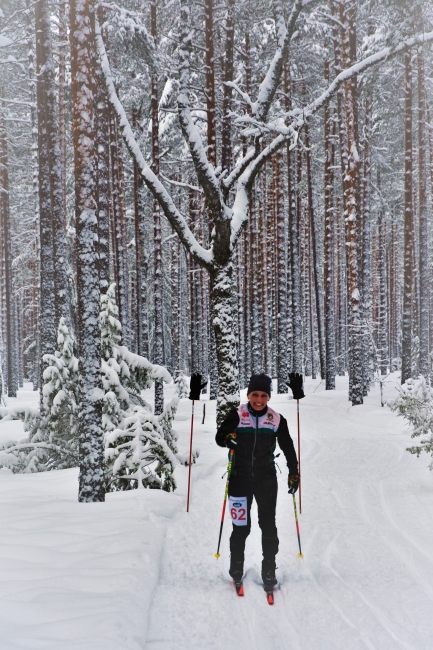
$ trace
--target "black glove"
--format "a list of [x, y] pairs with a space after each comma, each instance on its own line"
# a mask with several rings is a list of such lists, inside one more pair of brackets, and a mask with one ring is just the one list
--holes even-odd
[[290, 380], [287, 384], [293, 392], [293, 399], [301, 399], [305, 397], [303, 389], [303, 379], [302, 374], [292, 372], [289, 375], [289, 380]]
[[228, 434], [225, 440], [226, 447], [231, 450], [232, 450], [236, 451], [237, 448], [236, 433], [231, 433], [229, 434]]
[[298, 490], [300, 477], [298, 473], [293, 475], [289, 475], [288, 478], [288, 490], [289, 494], [295, 494], [297, 490]]
[[190, 389], [189, 400], [200, 400], [201, 390], [207, 386], [207, 381], [202, 384], [202, 377], [200, 373], [193, 373], [190, 380]]

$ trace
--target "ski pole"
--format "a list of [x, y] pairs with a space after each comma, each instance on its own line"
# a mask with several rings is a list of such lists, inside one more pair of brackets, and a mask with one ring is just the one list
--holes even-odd
[[192, 400], [192, 409], [191, 424], [190, 441], [189, 464], [188, 482], [187, 503], [187, 512], [189, 512], [190, 492], [191, 471], [192, 465], [192, 447], [193, 435], [194, 413], [194, 404], [195, 400]]
[[222, 534], [226, 506], [229, 486], [229, 482], [231, 473], [234, 454], [234, 450], [232, 448], [230, 451], [227, 472], [227, 480], [226, 484], [223, 504], [221, 521], [220, 528], [218, 544], [217, 552], [213, 555], [218, 559], [220, 556], [219, 552]]
[[[300, 416], [299, 403], [299, 399], [297, 399], [297, 416], [298, 438], [298, 471], [299, 477], [302, 477], [301, 476], [301, 462], [300, 439]], [[300, 478], [299, 479], [299, 506], [300, 514], [302, 514], [302, 508], [301, 487], [301, 478]]]
[[293, 503], [294, 507], [295, 519], [297, 534], [298, 539], [299, 551], [298, 556], [302, 558], [304, 557], [301, 550], [301, 546], [300, 535], [298, 518], [296, 504], [295, 494], [293, 494]]

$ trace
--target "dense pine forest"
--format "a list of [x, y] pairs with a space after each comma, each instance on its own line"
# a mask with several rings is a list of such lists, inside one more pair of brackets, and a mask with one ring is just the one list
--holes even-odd
[[[2, 395], [14, 397], [25, 380], [41, 393], [39, 413], [19, 412], [31, 432], [28, 448], [15, 449], [17, 467], [32, 470], [80, 466], [80, 501], [103, 500], [106, 490], [141, 485], [174, 489], [170, 473], [180, 458], [169, 428], [177, 403], [164, 403], [164, 382], [176, 379], [179, 397], [185, 396], [185, 377], [197, 372], [208, 379], [209, 398], [217, 400], [217, 422], [236, 404], [252, 373], [265, 372], [276, 379], [275, 388], [285, 394], [290, 371], [323, 380], [327, 390], [335, 389], [335, 376], [348, 374], [350, 404], [361, 405], [373, 382], [382, 382], [389, 372], [401, 371], [401, 383], [422, 376], [428, 384], [433, 373], [433, 250], [432, 235], [433, 173], [433, 4], [424, 0], [272, 0], [145, 0], [122, 0], [122, 4], [92, 0], [49, 1], [1, 0], [0, 19], [0, 351]], [[135, 432], [148, 430], [146, 462], [131, 460], [144, 441]], [[139, 391], [154, 384], [154, 410], [144, 403]]]

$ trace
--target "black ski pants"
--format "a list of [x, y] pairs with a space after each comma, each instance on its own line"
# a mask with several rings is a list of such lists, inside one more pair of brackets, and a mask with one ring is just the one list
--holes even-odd
[[256, 501], [258, 510], [258, 521], [262, 534], [262, 541], [263, 559], [273, 561], [278, 551], [279, 544], [275, 519], [276, 515], [276, 506], [278, 487], [275, 467], [273, 466], [257, 474], [250, 473], [245, 476], [241, 473], [230, 477], [229, 488], [229, 495], [236, 497], [247, 497], [247, 508], [248, 514], [247, 525], [243, 526], [233, 525], [233, 530], [230, 539], [230, 545], [231, 557], [233, 561], [243, 561], [246, 538], [250, 535], [251, 525], [250, 513], [253, 497]]

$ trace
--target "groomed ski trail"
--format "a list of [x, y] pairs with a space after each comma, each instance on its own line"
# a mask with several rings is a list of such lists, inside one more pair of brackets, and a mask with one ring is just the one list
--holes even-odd
[[[380, 406], [379, 391], [373, 387], [363, 406], [351, 407], [347, 400], [347, 378], [337, 378], [337, 391], [325, 391], [319, 380], [307, 382], [306, 398], [300, 402], [302, 451], [302, 513], [299, 517], [304, 559], [299, 558], [292, 501], [286, 488], [287, 472], [282, 454], [277, 461], [280, 465], [277, 522], [280, 542], [274, 607], [268, 606], [260, 577], [260, 534], [254, 505], [252, 513], [252, 532], [247, 541], [243, 599], [237, 596], [228, 573], [230, 521], [227, 511], [219, 560], [215, 557], [225, 480], [220, 480], [227, 467], [227, 453], [215, 445], [214, 403], [206, 403], [206, 424], [196, 417], [193, 445], [201, 450], [197, 464], [193, 466], [190, 514], [179, 510], [168, 527], [158, 581], [150, 611], [145, 645], [146, 650], [241, 650], [245, 649], [362, 650], [429, 649], [433, 647], [433, 477], [427, 470], [427, 457], [418, 459], [405, 451], [411, 440], [404, 422]], [[296, 403], [285, 395], [273, 395], [270, 405], [287, 417], [291, 434], [296, 442]], [[181, 451], [187, 450], [189, 402], [183, 400], [175, 423]], [[186, 503], [186, 469], [177, 469], [178, 493]], [[389, 399], [396, 393], [393, 382], [386, 389]]]

